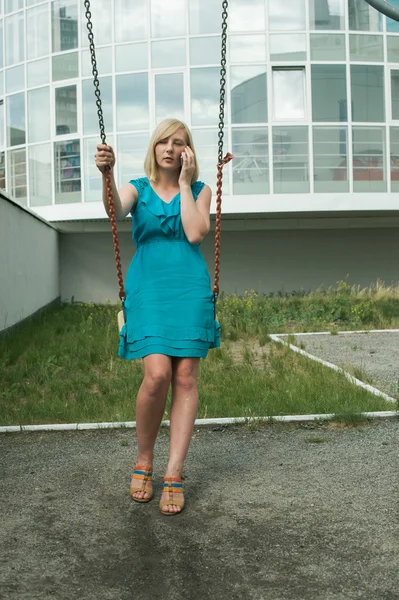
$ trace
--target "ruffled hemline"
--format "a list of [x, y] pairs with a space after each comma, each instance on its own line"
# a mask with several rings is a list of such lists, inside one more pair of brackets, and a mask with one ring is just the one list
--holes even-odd
[[220, 347], [220, 325], [215, 320], [215, 327], [210, 330], [202, 328], [188, 328], [184, 330], [184, 334], [181, 330], [173, 330], [175, 334], [171, 337], [167, 336], [160, 333], [170, 329], [154, 326], [142, 327], [129, 332], [126, 323], [120, 331], [120, 340], [118, 354], [121, 358], [129, 360], [142, 358], [150, 354], [164, 354], [169, 356], [186, 357], [197, 357], [204, 358], [207, 356], [208, 350]]

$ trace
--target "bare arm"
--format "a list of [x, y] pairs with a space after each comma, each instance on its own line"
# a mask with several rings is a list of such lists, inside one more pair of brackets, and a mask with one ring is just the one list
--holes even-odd
[[193, 244], [200, 244], [209, 231], [210, 227], [210, 218], [211, 192], [210, 187], [206, 185], [199, 195], [195, 203], [190, 186], [180, 186], [181, 206], [181, 218], [184, 231], [189, 242]]
[[113, 150], [110, 146], [98, 145], [97, 152], [95, 156], [96, 160], [96, 165], [102, 173], [102, 193], [104, 208], [109, 217], [109, 207], [106, 183], [106, 171], [108, 166], [110, 168], [111, 184], [115, 209], [115, 215], [117, 219], [124, 219], [130, 212], [134, 211], [138, 197], [138, 193], [135, 187], [129, 183], [124, 185], [118, 190], [115, 182], [114, 173], [115, 158]]

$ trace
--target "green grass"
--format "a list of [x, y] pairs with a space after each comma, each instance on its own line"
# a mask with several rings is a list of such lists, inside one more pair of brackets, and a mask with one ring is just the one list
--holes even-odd
[[[210, 352], [206, 360], [201, 361], [199, 383], [200, 400], [198, 417], [246, 417], [295, 414], [326, 413], [349, 416], [361, 412], [394, 409], [393, 405], [349, 383], [344, 376], [270, 341], [268, 333], [377, 328], [399, 328], [399, 290], [378, 285], [374, 289], [360, 290], [341, 282], [336, 290], [263, 296], [252, 292], [242, 296], [221, 296], [218, 305], [218, 318], [222, 327], [222, 348]], [[130, 421], [135, 419], [135, 398], [143, 376], [142, 361], [124, 361], [117, 357], [118, 338], [116, 316], [120, 307], [71, 304], [64, 304], [41, 313], [0, 336], [0, 425], [82, 422]], [[169, 397], [165, 417], [169, 413]]]

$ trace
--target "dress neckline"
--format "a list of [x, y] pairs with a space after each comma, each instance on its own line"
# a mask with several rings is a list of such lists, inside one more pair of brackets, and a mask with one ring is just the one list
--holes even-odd
[[163, 203], [168, 205], [172, 203], [180, 194], [180, 192], [179, 192], [173, 197], [172, 197], [170, 201], [166, 201], [162, 198], [159, 195], [152, 186], [149, 180], [148, 178], [148, 180], [149, 186], [152, 191]]

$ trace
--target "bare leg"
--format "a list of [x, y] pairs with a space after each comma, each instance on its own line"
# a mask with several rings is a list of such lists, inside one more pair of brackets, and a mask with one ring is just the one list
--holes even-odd
[[[170, 420], [170, 451], [169, 460], [165, 476], [176, 477], [181, 477], [184, 463], [189, 447], [192, 435], [193, 427], [197, 413], [198, 405], [198, 393], [197, 382], [199, 362], [200, 359], [194, 358], [183, 358], [181, 359], [173, 359], [172, 388], [172, 400]], [[166, 505], [162, 510], [165, 512], [180, 512], [181, 508], [176, 505]], [[162, 500], [167, 499], [167, 495], [162, 495]]]
[[[136, 431], [138, 446], [138, 451], [136, 464], [141, 465], [152, 465], [154, 449], [156, 439], [165, 408], [167, 393], [171, 381], [172, 371], [172, 362], [170, 357], [164, 355], [154, 354], [144, 358], [145, 375], [138, 394], [136, 404]], [[137, 492], [132, 495], [137, 498], [148, 498], [152, 490], [152, 483], [148, 481], [145, 487], [148, 492]]]

